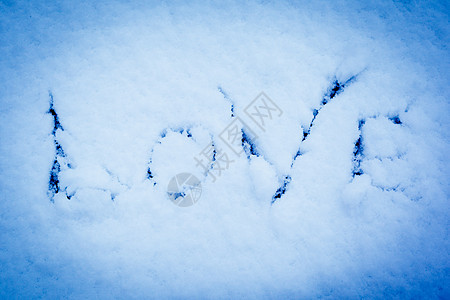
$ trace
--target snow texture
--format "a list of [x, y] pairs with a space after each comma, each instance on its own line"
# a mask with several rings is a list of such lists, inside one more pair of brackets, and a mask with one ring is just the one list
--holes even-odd
[[[450, 299], [449, 108], [449, 4], [444, 1], [227, 1], [223, 2], [83, 1], [1, 1], [0, 6], [0, 121], [0, 299], [96, 299], [181, 299], [417, 298]], [[201, 199], [190, 207], [177, 207], [166, 194], [168, 182], [178, 173], [191, 173], [202, 182]], [[247, 110], [262, 92], [280, 109], [279, 113], [260, 104], [251, 115]], [[235, 144], [226, 143], [234, 127]]]

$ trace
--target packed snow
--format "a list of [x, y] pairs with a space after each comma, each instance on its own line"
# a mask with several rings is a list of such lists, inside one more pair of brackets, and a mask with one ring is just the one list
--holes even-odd
[[[0, 133], [0, 298], [154, 299], [431, 298], [450, 298], [449, 185], [449, 20], [450, 6], [444, 1], [385, 1], [342, 1], [158, 2], [134, 1], [0, 1]], [[177, 204], [191, 192], [186, 184], [179, 191], [167, 186], [181, 172], [195, 177], [196, 200], [186, 207]]]

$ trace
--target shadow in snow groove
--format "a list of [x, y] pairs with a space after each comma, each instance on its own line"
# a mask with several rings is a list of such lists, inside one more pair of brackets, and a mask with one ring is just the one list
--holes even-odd
[[235, 117], [234, 108], [234, 102], [230, 97], [226, 91], [220, 86], [218, 86], [218, 90], [229, 103], [230, 101], [231, 107], [231, 116], [232, 118]]
[[60, 122], [59, 117], [54, 107], [54, 100], [53, 96], [51, 92], [49, 92], [49, 110], [46, 112], [52, 116], [53, 120], [53, 128], [51, 133], [53, 137], [53, 140], [55, 148], [55, 154], [53, 162], [50, 173], [48, 187], [48, 195], [51, 202], [54, 202], [54, 197], [60, 190], [60, 184], [59, 175], [62, 166], [66, 165], [69, 167], [71, 166], [65, 162], [66, 155], [63, 148], [57, 139], [56, 135], [59, 130], [64, 132], [64, 129]]

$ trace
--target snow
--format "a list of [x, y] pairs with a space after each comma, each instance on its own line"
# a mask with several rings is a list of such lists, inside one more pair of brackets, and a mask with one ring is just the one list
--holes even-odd
[[[450, 298], [449, 279], [449, 120], [449, 50], [448, 3], [437, 1], [396, 2], [390, 1], [363, 3], [352, 1], [300, 3], [262, 1], [214, 3], [191, 2], [155, 3], [116, 1], [64, 1], [50, 3], [1, 1], [0, 5], [0, 122], [0, 298], [254, 298]], [[188, 172], [201, 181], [200, 201], [189, 207], [174, 206], [166, 190], [173, 176]], [[261, 128], [245, 111], [262, 91], [278, 108]], [[234, 146], [227, 145], [228, 129], [238, 129]], [[199, 166], [199, 157], [208, 169]]]

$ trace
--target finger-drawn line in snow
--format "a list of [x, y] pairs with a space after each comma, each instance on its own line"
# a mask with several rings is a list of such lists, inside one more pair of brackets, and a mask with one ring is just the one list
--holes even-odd
[[49, 109], [47, 113], [52, 115], [53, 121], [53, 126], [51, 134], [53, 137], [53, 141], [55, 148], [55, 154], [50, 173], [48, 188], [48, 195], [51, 202], [54, 202], [54, 196], [61, 191], [60, 183], [59, 176], [62, 167], [66, 167], [71, 168], [70, 162], [68, 163], [66, 155], [63, 148], [57, 138], [57, 131], [64, 131], [64, 129], [60, 122], [59, 117], [55, 109], [54, 105], [54, 101], [53, 94], [49, 90]]
[[[259, 157], [260, 153], [256, 148], [254, 141], [257, 137], [255, 133], [245, 125], [239, 117], [236, 117], [222, 132], [219, 136], [232, 151], [235, 156], [239, 157], [244, 151], [248, 160], [253, 156]], [[229, 169], [231, 163], [235, 162], [225, 149], [220, 149], [212, 142], [203, 149], [198, 155], [194, 157], [197, 163], [196, 166], [203, 169], [205, 176], [210, 175], [214, 183], [217, 178], [222, 175], [222, 171]], [[203, 157], [209, 163], [210, 167], [207, 167], [203, 162]]]
[[[156, 142], [156, 144], [161, 144], [163, 139], [166, 138], [167, 134], [169, 130], [175, 132], [177, 132], [183, 135], [184, 133], [186, 137], [193, 139], [192, 134], [189, 128], [186, 129], [182, 128], [178, 128], [174, 129], [170, 128], [169, 129], [165, 129], [160, 133], [160, 137], [159, 138]], [[155, 173], [151, 170], [151, 166], [153, 162], [153, 160], [154, 146], [153, 146], [151, 151], [148, 165], [147, 170], [146, 178], [154, 183], [152, 184], [157, 186], [157, 182], [155, 180]]]
[[[246, 126], [241, 126], [240, 129], [242, 137], [241, 140], [241, 146], [243, 150], [244, 150], [249, 160], [252, 155], [259, 157], [262, 154], [256, 148], [254, 141], [259, 137], [243, 122], [241, 118], [238, 118], [240, 123]], [[235, 108], [233, 99], [229, 95], [219, 84], [218, 91], [223, 95], [224, 99], [231, 103], [231, 117], [234, 118], [235, 116]], [[251, 104], [261, 96], [266, 94], [262, 91], [249, 105], [247, 108], [249, 108]], [[239, 150], [238, 153], [242, 153], [242, 150]], [[238, 136], [235, 133], [234, 136]], [[249, 128], [249, 130], [244, 129]], [[224, 142], [228, 142], [227, 140]]]
[[[231, 163], [235, 162], [234, 160], [230, 159], [229, 154], [221, 149], [217, 148], [213, 141], [205, 147], [201, 152], [194, 156], [194, 160], [196, 161], [196, 167], [200, 167], [203, 169], [205, 177], [210, 174], [213, 182], [215, 182], [217, 178], [222, 175], [222, 171], [229, 169]], [[206, 163], [205, 165], [203, 160], [204, 158]]]
[[303, 137], [302, 142], [306, 140], [310, 134], [310, 132], [319, 113], [323, 108], [328, 103], [337, 96], [343, 92], [346, 87], [347, 87], [357, 79], [358, 74], [353, 76], [348, 79], [343, 83], [339, 82], [336, 78], [333, 82], [332, 85], [328, 90], [326, 94], [323, 98], [320, 105], [318, 109], [313, 109], [313, 117], [308, 127], [308, 128], [303, 130]]
[[228, 126], [219, 134], [219, 138], [229, 147], [235, 155], [239, 157], [245, 150], [242, 146], [243, 146], [243, 139], [250, 140], [256, 140], [258, 137], [254, 131], [238, 116], [234, 118], [232, 122], [228, 124]]
[[[247, 159], [251, 160], [251, 156], [260, 156], [260, 155], [253, 141], [259, 137], [243, 122], [241, 118], [237, 117], [219, 134], [220, 139], [231, 149], [234, 154], [238, 157], [244, 152], [246, 153]], [[220, 149], [212, 142], [204, 148], [198, 155], [193, 158], [197, 161], [196, 167], [201, 167], [206, 175], [209, 174], [214, 182], [216, 181], [217, 177], [221, 176], [222, 171], [229, 169], [231, 163], [235, 162], [235, 160], [231, 159], [227, 151]], [[207, 167], [203, 162], [203, 158], [207, 161], [211, 167]]]
[[[377, 119], [381, 116], [371, 116], [364, 119], [359, 120], [358, 125], [359, 135], [357, 141], [356, 139], [353, 155], [353, 160], [352, 181], [358, 176], [363, 175], [364, 171], [361, 166], [362, 162], [366, 158], [364, 154], [364, 126], [366, 126], [366, 119]], [[420, 195], [408, 195], [408, 186], [405, 186], [404, 183], [398, 183], [390, 185], [383, 185], [379, 183], [375, 183], [372, 179], [371, 184], [372, 186], [384, 192], [400, 192], [405, 193], [406, 191], [408, 197], [413, 201], [418, 201], [423, 197], [419, 194]], [[403, 127], [403, 122], [400, 118], [399, 114], [389, 115], [380, 117], [386, 118], [396, 125]], [[397, 159], [403, 159], [404, 153], [400, 153], [395, 156], [385, 156], [383, 157], [377, 156], [374, 158], [382, 162], [387, 159], [388, 160], [393, 161]]]
[[[244, 151], [248, 160], [250, 160], [252, 156], [258, 157], [263, 155], [257, 149], [255, 142], [258, 136], [240, 117], [235, 115], [234, 110], [234, 102], [224, 90], [219, 85], [218, 90], [224, 97], [228, 101], [232, 104], [231, 109], [232, 113], [231, 116], [232, 120], [227, 126], [219, 135], [219, 137], [238, 158]], [[264, 118], [266, 117], [272, 120], [272, 115], [271, 111], [275, 110], [279, 112], [280, 117], [283, 111], [262, 91], [246, 108], [246, 114], [251, 118], [257, 115], [262, 120], [261, 124], [254, 120], [259, 126], [264, 125], [265, 127]], [[219, 155], [219, 159], [215, 160], [215, 155], [212, 155], [212, 161], [216, 163], [214, 168], [206, 168], [197, 157], [193, 158], [197, 161], [197, 166], [201, 166], [205, 172], [210, 173], [214, 183], [217, 177], [212, 174], [212, 171], [218, 171], [218, 176], [220, 176], [222, 170], [228, 169], [230, 163], [235, 161], [230, 159], [228, 153], [219, 149], [215, 149], [213, 153]], [[249, 111], [250, 108], [255, 108], [258, 114], [251, 114]], [[261, 114], [259, 109], [265, 109], [269, 114]], [[221, 162], [225, 162], [226, 166], [225, 168], [220, 168]], [[265, 131], [264, 126], [260, 130]], [[201, 151], [200, 155], [205, 155]], [[271, 103], [270, 107], [267, 103]], [[212, 146], [207, 146], [206, 149]], [[262, 106], [257, 104], [262, 104]]]
[[[361, 164], [364, 158], [364, 126], [366, 122], [366, 119], [376, 119], [378, 116], [372, 116], [365, 119], [360, 119], [358, 122], [358, 130], [359, 134], [358, 138], [355, 142], [353, 154], [353, 162], [352, 179], [356, 176], [360, 176], [364, 174]], [[403, 123], [400, 118], [398, 114], [394, 115], [388, 116], [387, 117], [390, 121], [396, 125], [402, 125]], [[396, 190], [396, 188], [391, 188], [391, 190]]]
[[284, 177], [283, 184], [278, 188], [274, 195], [272, 199], [272, 205], [277, 199], [281, 198], [281, 196], [285, 194], [287, 189], [288, 184], [291, 182], [292, 177], [288, 175]]
[[[146, 179], [150, 180], [155, 187], [158, 183], [157, 180], [158, 172], [152, 169], [154, 149], [157, 144], [161, 144], [167, 136], [168, 132], [172, 132], [177, 133], [197, 143], [195, 137], [192, 133], [190, 127], [185, 128], [180, 127], [176, 128], [167, 128], [162, 131], [158, 139], [153, 147], [152, 147], [148, 164], [147, 169]], [[218, 163], [217, 156], [221, 156], [220, 152], [217, 148], [212, 134], [209, 134], [210, 138], [210, 142], [208, 146], [210, 147], [209, 151], [205, 148], [202, 155], [206, 156], [207, 163], [206, 166], [200, 158], [197, 162], [198, 165], [202, 165], [205, 168], [204, 177], [202, 180], [207, 180], [206, 179], [210, 173], [209, 171], [214, 169]]]
[[[51, 202], [54, 202], [55, 196], [60, 193], [64, 193], [66, 198], [69, 200], [77, 193], [78, 187], [69, 191], [69, 186], [61, 186], [61, 179], [60, 181], [61, 172], [71, 169], [75, 169], [65, 152], [61, 143], [58, 139], [58, 133], [65, 131], [61, 123], [60, 118], [54, 106], [54, 97], [51, 91], [49, 91], [49, 107], [48, 114], [52, 115], [53, 121], [53, 128], [51, 134], [52, 135], [55, 148], [55, 154], [50, 173], [47, 193]], [[117, 194], [111, 190], [105, 188], [93, 186], [83, 186], [80, 188], [87, 188], [104, 191], [110, 193], [111, 200], [114, 200]], [[104, 166], [104, 169], [108, 175], [114, 179], [121, 185], [130, 188], [129, 186], [122, 183], [119, 178], [106, 168]]]
[[231, 107], [231, 116], [232, 118], [235, 117], [234, 110], [234, 102], [225, 90], [219, 85], [218, 88], [218, 90], [229, 103], [230, 101]]
[[359, 176], [363, 174], [365, 174], [364, 173], [361, 167], [361, 162], [364, 155], [363, 150], [364, 152], [363, 137], [363, 132], [362, 134], [363, 127], [365, 123], [365, 119], [362, 119], [358, 121], [358, 130], [359, 134], [358, 138], [355, 143], [353, 154], [353, 166], [352, 177]]
[[[343, 92], [345, 88], [355, 81], [361, 72], [342, 82], [336, 79], [334, 79], [331, 85], [328, 89], [326, 94], [324, 95], [320, 104], [318, 108], [313, 110], [313, 116], [307, 128], [303, 130], [303, 136], [300, 145], [299, 149], [293, 157], [290, 168], [291, 170], [296, 160], [302, 155], [301, 148], [301, 144], [310, 136], [311, 130], [317, 117], [319, 113], [325, 106], [327, 104], [337, 96]], [[285, 175], [280, 186], [275, 193], [272, 198], [272, 204], [282, 197], [285, 194], [292, 179], [290, 175]]]
[[[364, 150], [364, 128], [367, 119], [376, 119], [380, 116], [371, 116], [364, 119], [358, 120], [358, 128], [359, 134], [358, 138], [355, 143], [353, 154], [353, 161], [352, 180], [354, 180], [356, 176], [360, 176], [364, 174], [364, 171], [361, 166], [364, 159], [365, 159]], [[401, 183], [390, 186], [384, 186], [379, 184], [375, 184], [372, 180], [371, 185], [385, 192], [395, 191], [394, 192], [400, 191], [401, 192], [405, 192], [406, 188]], [[403, 126], [403, 123], [398, 114], [390, 115], [384, 117], [391, 121], [393, 124]], [[382, 162], [386, 159], [393, 161], [395, 159], [402, 159], [404, 154], [398, 154], [397, 156], [393, 156], [381, 157], [378, 156], [375, 158]], [[411, 200], [416, 201], [422, 197], [420, 196], [414, 197]]]
[[261, 156], [260, 152], [257, 148], [254, 142], [255, 138], [253, 138], [248, 134], [244, 128], [242, 128], [241, 132], [242, 134], [241, 145], [243, 149], [247, 156], [247, 160], [251, 158], [251, 156], [255, 156], [257, 157]]

